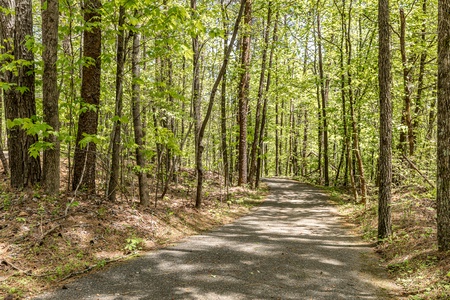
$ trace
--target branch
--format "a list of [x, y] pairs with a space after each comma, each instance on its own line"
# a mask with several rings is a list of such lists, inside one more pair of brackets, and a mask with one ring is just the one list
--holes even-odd
[[435, 188], [434, 184], [415, 166], [413, 162], [408, 159], [403, 153], [402, 156], [407, 162], [408, 162], [412, 169], [414, 169], [418, 174], [422, 176], [427, 183], [433, 188]]

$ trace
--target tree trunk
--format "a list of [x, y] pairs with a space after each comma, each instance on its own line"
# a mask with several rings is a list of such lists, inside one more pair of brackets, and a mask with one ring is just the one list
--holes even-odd
[[263, 34], [264, 36], [264, 40], [263, 51], [261, 61], [261, 67], [259, 83], [257, 104], [256, 109], [255, 121], [254, 132], [254, 136], [251, 148], [250, 161], [250, 166], [249, 170], [248, 179], [250, 185], [253, 185], [255, 172], [256, 172], [257, 155], [259, 146], [259, 140], [260, 136], [259, 131], [261, 130], [260, 126], [261, 120], [261, 113], [263, 104], [264, 92], [264, 85], [266, 68], [267, 54], [269, 43], [269, 34], [271, 23], [271, 18], [272, 12], [271, 8], [272, 2], [269, 0], [268, 4], [267, 23]]
[[324, 182], [325, 186], [329, 186], [329, 172], [328, 139], [327, 111], [328, 93], [329, 79], [325, 79], [323, 68], [322, 45], [322, 41], [320, 20], [320, 16], [318, 13], [317, 18], [317, 33], [318, 55], [319, 72], [320, 82], [320, 92], [322, 103], [321, 107], [322, 111], [321, 116], [322, 120], [323, 148], [323, 152], [324, 164], [323, 168]]
[[449, 151], [450, 147], [450, 57], [449, 53], [450, 41], [450, 0], [439, 0], [438, 21], [438, 98], [437, 123], [438, 123], [437, 156], [437, 225], [438, 247], [440, 251], [446, 251], [450, 250], [450, 155]]
[[[263, 145], [264, 136], [267, 136], [266, 124], [268, 105], [268, 96], [270, 89], [272, 75], [272, 71], [273, 59], [274, 53], [278, 39], [277, 33], [278, 27], [279, 12], [277, 10], [276, 18], [273, 31], [272, 43], [270, 51], [268, 69], [267, 80], [265, 88], [263, 108], [261, 120], [261, 127], [259, 131], [259, 144], [258, 151], [257, 166], [255, 184], [255, 188], [259, 187], [259, 183], [262, 170], [261, 166], [262, 164], [262, 156], [263, 150], [264, 143]], [[265, 163], [264, 166], [267, 167], [267, 163]]]
[[[240, 9], [236, 21], [234, 25], [233, 34], [229, 44], [227, 48], [227, 52], [222, 63], [222, 65], [210, 93], [209, 101], [206, 113], [204, 118], [199, 129], [196, 140], [196, 158], [197, 180], [196, 203], [196, 207], [199, 208], [202, 202], [202, 190], [203, 174], [202, 161], [203, 147], [202, 143], [206, 127], [211, 116], [212, 110], [214, 103], [215, 97], [220, 83], [227, 67], [229, 57], [235, 41], [246, 2], [248, 0], [241, 0]], [[191, 7], [194, 6], [193, 3], [197, 0], [191, 0]], [[195, 66], [194, 71], [195, 73]]]
[[238, 96], [239, 102], [238, 120], [239, 126], [239, 162], [238, 183], [238, 187], [247, 184], [247, 124], [248, 102], [250, 83], [250, 67], [251, 45], [251, 34], [250, 29], [252, 18], [252, 0], [246, 0], [244, 18], [244, 26], [242, 30], [243, 36], [241, 60], [241, 68], [242, 70], [239, 87], [239, 92]]
[[144, 135], [141, 114], [142, 116], [140, 94], [140, 85], [138, 81], [140, 77], [140, 33], [136, 32], [133, 36], [132, 61], [132, 111], [135, 142], [137, 146], [136, 151], [136, 163], [138, 167], [137, 174], [138, 178], [139, 192], [140, 205], [145, 206], [150, 206], [149, 191], [146, 173], [144, 170], [146, 163], [144, 152], [144, 146], [143, 139]]
[[[1, 0], [0, 5], [5, 8], [14, 11], [15, 7], [15, 14], [8, 15], [2, 14], [1, 29], [3, 38], [1, 42], [3, 47], [3, 53], [7, 53], [14, 56], [15, 61], [22, 61], [29, 62], [29, 64], [22, 64], [17, 68], [17, 72], [4, 71], [5, 82], [13, 85], [9, 90], [4, 92], [5, 104], [5, 116], [7, 120], [13, 120], [17, 118], [30, 118], [36, 115], [35, 92], [34, 56], [32, 51], [28, 49], [26, 45], [28, 38], [33, 36], [32, 11], [32, 4], [30, 0], [19, 0], [15, 1]], [[37, 141], [37, 136], [33, 135], [28, 135], [25, 130], [16, 126], [8, 130], [8, 140], [9, 162], [11, 178], [11, 186], [20, 189], [31, 186], [37, 183], [41, 180], [41, 169], [39, 155], [35, 159], [28, 154], [29, 147]], [[20, 91], [15, 87], [20, 87], [26, 91]], [[14, 45], [10, 42], [13, 41]]]
[[401, 120], [401, 124], [406, 127], [406, 132], [403, 128], [400, 132], [400, 143], [399, 148], [405, 156], [408, 148], [409, 155], [413, 155], [414, 151], [414, 143], [413, 130], [411, 118], [411, 84], [411, 68], [408, 67], [408, 64], [406, 50], [406, 19], [404, 9], [400, 7], [400, 49], [402, 62], [403, 80], [404, 89], [403, 102], [402, 115]]
[[379, 0], [378, 5], [379, 45], [378, 62], [379, 68], [378, 73], [379, 81], [380, 125], [380, 133], [379, 172], [380, 182], [379, 182], [378, 205], [378, 239], [381, 240], [389, 237], [392, 233], [391, 210], [391, 195], [392, 173], [392, 114], [391, 91], [392, 80], [391, 73], [391, 51], [390, 47], [391, 39], [389, 20], [389, 0]]
[[[59, 0], [42, 0], [42, 36], [44, 49], [42, 57], [44, 62], [44, 67], [42, 79], [43, 83], [42, 91], [43, 93], [43, 107], [44, 121], [53, 128], [54, 133], [59, 131], [59, 116], [58, 101], [59, 95], [57, 81], [57, 64], [58, 34], [59, 12]], [[55, 134], [51, 134], [45, 138], [45, 141], [53, 144], [53, 148], [45, 149], [43, 155], [43, 179], [46, 192], [51, 195], [58, 195], [60, 184], [60, 143], [58, 138]]]
[[82, 83], [81, 90], [82, 106], [83, 112], [79, 115], [74, 164], [73, 190], [80, 188], [86, 189], [90, 193], [95, 193], [96, 153], [96, 144], [90, 141], [86, 147], [80, 146], [80, 141], [84, 139], [86, 135], [96, 135], [98, 122], [98, 110], [100, 98], [101, 57], [101, 30], [100, 26], [101, 18], [99, 11], [101, 4], [100, 0], [90, 0], [85, 2], [84, 15], [85, 22], [91, 23], [90, 29], [83, 32], [83, 55], [85, 59], [92, 60], [93, 64], [84, 65], [82, 73]]
[[107, 193], [107, 197], [109, 201], [115, 201], [117, 190], [119, 186], [120, 157], [121, 145], [121, 123], [123, 104], [123, 78], [125, 59], [125, 46], [124, 31], [123, 27], [125, 19], [125, 7], [121, 5], [119, 8], [118, 27], [116, 63], [117, 64], [116, 69], [115, 112], [112, 133], [111, 146], [112, 150], [111, 157], [111, 161], [109, 173], [110, 177], [109, 178]]
[[[227, 134], [227, 122], [226, 99], [227, 82], [226, 79], [226, 70], [222, 78], [221, 96], [221, 146], [222, 158], [223, 162], [225, 186], [227, 187], [230, 185], [229, 164], [228, 157]], [[223, 54], [225, 59], [227, 51], [228, 41], [228, 31], [226, 21], [225, 11], [226, 9], [222, 0], [221, 3], [223, 22], [223, 26], [225, 34], [225, 37], [223, 41]]]

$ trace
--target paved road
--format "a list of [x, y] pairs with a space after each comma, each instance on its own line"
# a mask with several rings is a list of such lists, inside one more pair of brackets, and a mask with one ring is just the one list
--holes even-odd
[[234, 223], [205, 234], [188, 238], [176, 245], [115, 266], [101, 272], [91, 274], [67, 285], [67, 289], [61, 289], [53, 293], [41, 296], [35, 299], [98, 299], [102, 300], [173, 299], [219, 299], [223, 300], [258, 299], [394, 299], [385, 290], [394, 287], [384, 279], [385, 275], [378, 267], [371, 248], [352, 233], [336, 215], [336, 209], [327, 201], [327, 197], [319, 190], [310, 186], [283, 179], [271, 179], [266, 181], [271, 188], [271, 195], [259, 208]]

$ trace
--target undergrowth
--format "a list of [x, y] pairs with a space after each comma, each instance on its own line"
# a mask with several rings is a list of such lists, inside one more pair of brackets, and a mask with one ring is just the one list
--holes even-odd
[[[390, 238], [377, 244], [376, 251], [380, 254], [381, 260], [398, 285], [402, 287], [404, 291], [403, 296], [408, 299], [450, 299], [450, 253], [442, 253], [437, 250], [436, 233], [436, 213], [435, 192], [436, 191], [413, 185], [394, 188], [392, 195], [392, 215], [393, 233]], [[376, 188], [372, 188], [367, 206], [354, 202], [351, 197], [349, 191], [330, 188], [331, 198], [340, 205], [341, 212], [347, 217], [349, 221], [358, 225], [361, 235], [370, 242], [377, 243], [377, 199]]]
[[19, 299], [32, 296], [65, 283], [69, 279], [121, 260], [127, 259], [144, 251], [150, 251], [173, 243], [184, 237], [228, 223], [247, 212], [252, 207], [259, 204], [267, 193], [266, 188], [256, 191], [243, 188], [230, 188], [228, 196], [220, 185], [220, 181], [215, 174], [207, 174], [205, 185], [206, 192], [201, 210], [194, 207], [192, 187], [195, 177], [187, 172], [185, 177], [180, 178], [180, 184], [171, 186], [165, 197], [158, 200], [158, 207], [141, 208], [137, 204], [137, 200], [128, 195], [124, 195], [115, 202], [109, 202], [99, 196], [91, 196], [80, 194], [75, 198], [70, 192], [57, 197], [48, 197], [39, 190], [20, 192], [7, 191], [6, 182], [1, 186], [0, 201], [0, 298]]

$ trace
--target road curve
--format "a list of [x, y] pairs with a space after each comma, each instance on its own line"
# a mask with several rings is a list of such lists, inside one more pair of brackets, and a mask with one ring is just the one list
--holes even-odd
[[35, 298], [35, 300], [62, 299], [66, 300], [95, 299], [103, 300], [172, 299], [218, 299], [222, 300], [261, 299], [395, 299], [390, 290], [394, 287], [379, 268], [370, 246], [354, 235], [336, 214], [336, 208], [331, 205], [321, 190], [308, 185], [285, 179], [266, 179], [272, 193], [263, 204], [251, 213], [233, 223], [201, 235], [190, 237], [172, 247], [165, 248], [86, 276], [68, 284], [64, 288]]

